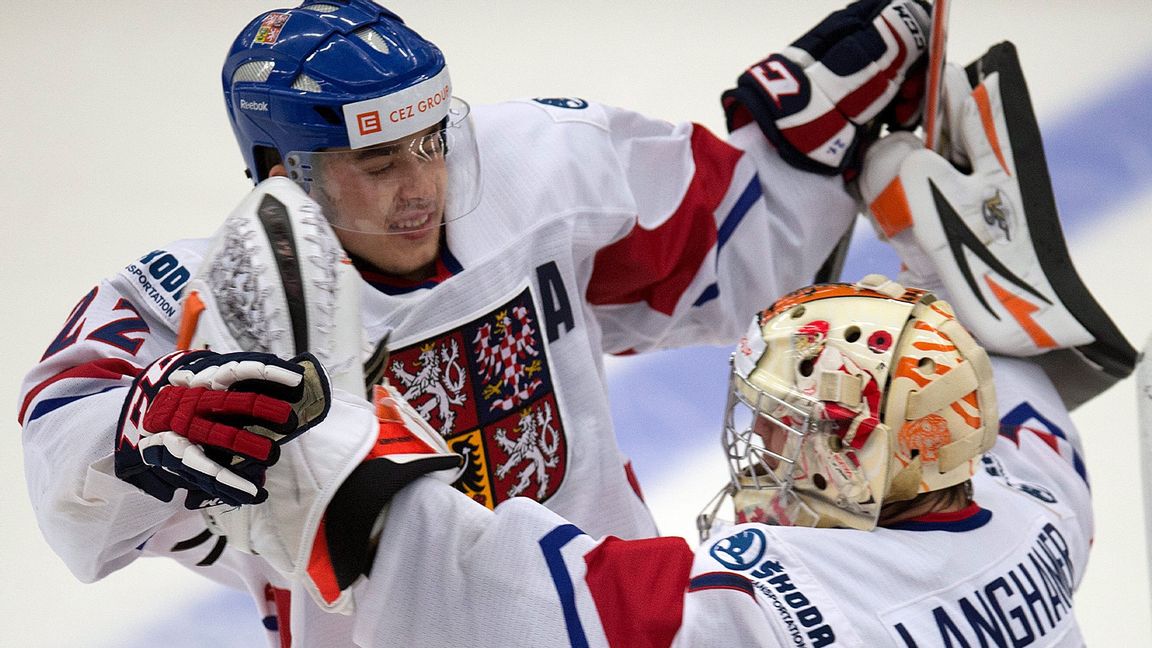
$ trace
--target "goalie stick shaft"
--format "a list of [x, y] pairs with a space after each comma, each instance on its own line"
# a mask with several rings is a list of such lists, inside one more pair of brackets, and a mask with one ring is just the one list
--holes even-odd
[[931, 32], [929, 39], [929, 54], [926, 84], [924, 122], [924, 139], [926, 148], [938, 152], [940, 144], [941, 124], [940, 108], [942, 103], [943, 77], [945, 58], [949, 4], [949, 0], [935, 0], [932, 9]]
[[[940, 111], [943, 87], [942, 80], [945, 62], [949, 0], [934, 0], [932, 7], [932, 14], [929, 39], [929, 57], [926, 75], [925, 105], [923, 118], [924, 138], [926, 148], [939, 152], [941, 124]], [[850, 228], [842, 236], [814, 278], [815, 283], [838, 281], [846, 260], [854, 229]], [[871, 127], [878, 129], [878, 124]]]

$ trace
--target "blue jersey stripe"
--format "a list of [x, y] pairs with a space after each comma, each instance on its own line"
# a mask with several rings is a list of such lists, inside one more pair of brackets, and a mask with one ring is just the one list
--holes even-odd
[[741, 591], [754, 597], [755, 593], [752, 583], [745, 577], [729, 572], [711, 572], [696, 576], [690, 580], [688, 591], [692, 592], [711, 589], [725, 589]]
[[122, 387], [122, 385], [113, 385], [94, 393], [68, 396], [41, 400], [36, 404], [26, 422], [33, 421], [60, 408], [77, 401], [106, 392], [110, 390]]
[[560, 600], [571, 647], [576, 648], [585, 648], [589, 645], [580, 620], [576, 606], [574, 586], [560, 550], [574, 538], [584, 533], [576, 526], [568, 524], [557, 527], [540, 540], [539, 544], [543, 553]]
[[719, 252], [751, 208], [762, 196], [762, 187], [758, 176], [754, 175], [737, 200], [733, 207], [722, 221], [717, 233], [717, 248]]

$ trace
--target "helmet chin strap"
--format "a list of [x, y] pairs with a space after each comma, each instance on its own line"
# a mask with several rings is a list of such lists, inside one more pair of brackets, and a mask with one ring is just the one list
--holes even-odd
[[737, 522], [757, 522], [788, 526], [814, 527], [819, 525], [821, 516], [793, 492], [775, 488], [769, 489], [743, 488], [736, 491], [732, 496]]

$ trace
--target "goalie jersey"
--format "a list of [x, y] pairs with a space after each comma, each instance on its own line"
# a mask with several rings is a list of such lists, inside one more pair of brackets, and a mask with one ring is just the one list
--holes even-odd
[[787, 646], [918, 647], [1017, 645], [1078, 647], [1084, 645], [1073, 614], [1073, 593], [1084, 574], [1092, 533], [1091, 503], [1076, 433], [1060, 400], [1041, 370], [1025, 361], [994, 359], [1003, 426], [1001, 434], [973, 481], [975, 504], [954, 513], [929, 514], [877, 530], [821, 529], [745, 524], [722, 529], [693, 553], [680, 538], [596, 540], [544, 508], [522, 499], [511, 501], [490, 512], [471, 503], [440, 483], [424, 478], [400, 493], [390, 507], [371, 576], [355, 592], [358, 608], [356, 638], [358, 645], [595, 646]]
[[[516, 496], [534, 499], [596, 536], [647, 537], [657, 532], [614, 437], [606, 393], [602, 353], [627, 354], [692, 344], [732, 344], [754, 312], [784, 293], [809, 283], [857, 213], [839, 178], [801, 172], [783, 163], [753, 124], [733, 132], [726, 142], [696, 124], [675, 125], [578, 99], [541, 99], [478, 107], [474, 114], [485, 188], [477, 210], [446, 225], [446, 238], [434, 278], [406, 285], [365, 270], [362, 315], [366, 338], [373, 346], [387, 334], [391, 356], [386, 377], [470, 463], [457, 488], [489, 509]], [[200, 264], [210, 240], [181, 240], [146, 254], [84, 294], [21, 387], [19, 419], [23, 427], [26, 479], [40, 525], [49, 543], [81, 580], [94, 581], [146, 554], [168, 555], [231, 584], [245, 583], [273, 621], [288, 608], [281, 583], [255, 558], [229, 551], [224, 540], [209, 537], [196, 512], [151, 498], [113, 476], [112, 455], [116, 424], [128, 386], [144, 365], [173, 350], [181, 315], [181, 290]], [[312, 608], [296, 597], [292, 628], [304, 645], [341, 645], [340, 630], [324, 628], [324, 642], [307, 635]], [[339, 619], [320, 619], [312, 625], [350, 627]]]

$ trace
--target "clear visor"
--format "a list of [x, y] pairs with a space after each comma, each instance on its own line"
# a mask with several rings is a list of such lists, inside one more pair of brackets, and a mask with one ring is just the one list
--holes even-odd
[[285, 165], [289, 177], [302, 187], [320, 206], [333, 228], [368, 234], [407, 234], [434, 228], [464, 216], [476, 208], [481, 194], [480, 161], [467, 103], [453, 96], [446, 117], [437, 124], [406, 137], [360, 149], [307, 152], [292, 151], [286, 156]]

